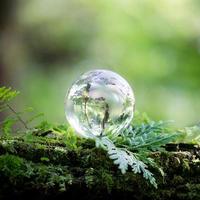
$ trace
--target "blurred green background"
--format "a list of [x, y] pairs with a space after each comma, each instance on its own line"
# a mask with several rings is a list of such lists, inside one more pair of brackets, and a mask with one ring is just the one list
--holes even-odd
[[21, 92], [17, 107], [18, 111], [25, 106], [33, 106], [36, 111], [45, 113], [45, 118], [53, 122], [65, 122], [64, 109], [64, 97], [72, 82], [78, 78], [81, 73], [91, 69], [101, 68], [110, 69], [122, 75], [134, 89], [136, 97], [136, 110], [147, 112], [154, 119], [175, 120], [177, 126], [191, 125], [199, 122], [200, 102], [200, 1], [196, 0], [95, 0], [6, 0], [0, 2], [0, 84], [13, 87]]

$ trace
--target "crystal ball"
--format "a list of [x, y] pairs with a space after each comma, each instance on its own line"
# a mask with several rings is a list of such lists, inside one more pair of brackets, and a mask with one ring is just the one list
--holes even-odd
[[126, 129], [131, 122], [133, 118], [134, 113], [135, 99], [133, 92], [130, 86], [126, 80], [116, 73], [111, 71], [105, 70], [93, 70], [83, 74], [72, 86], [66, 96], [65, 101], [65, 107], [66, 117], [71, 126], [74, 128], [79, 135], [87, 138], [90, 137], [102, 136], [108, 134], [114, 134], [118, 135], [121, 132]]

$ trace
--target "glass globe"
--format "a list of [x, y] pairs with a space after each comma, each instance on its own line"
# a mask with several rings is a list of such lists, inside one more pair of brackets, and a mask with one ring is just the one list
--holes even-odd
[[126, 80], [116, 73], [106, 70], [92, 70], [84, 74], [74, 83], [66, 96], [65, 103], [65, 107], [66, 117], [70, 124], [77, 132], [77, 133], [86, 138], [96, 136], [101, 136], [107, 133], [118, 134], [127, 128], [133, 118], [135, 101], [134, 95], [132, 90]]

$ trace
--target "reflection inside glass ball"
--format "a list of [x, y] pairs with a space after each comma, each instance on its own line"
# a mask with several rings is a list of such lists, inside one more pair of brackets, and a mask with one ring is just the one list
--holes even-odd
[[131, 88], [127, 82], [127, 81], [117, 74], [111, 71], [105, 70], [94, 70], [88, 72], [84, 74], [73, 84], [66, 97], [65, 102], [65, 110], [67, 119], [73, 128], [82, 136], [87, 137], [98, 136], [103, 135], [107, 133], [118, 134], [126, 128], [130, 123], [133, 117], [135, 101], [134, 95]]

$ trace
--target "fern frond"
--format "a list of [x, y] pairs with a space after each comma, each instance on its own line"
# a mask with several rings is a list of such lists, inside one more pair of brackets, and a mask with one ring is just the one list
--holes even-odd
[[19, 94], [19, 92], [11, 89], [9, 86], [9, 88], [2, 86], [4, 87], [0, 87], [0, 111], [2, 111], [6, 108], [6, 104], [7, 104], [15, 97]]
[[157, 186], [155, 178], [154, 178], [152, 173], [147, 169], [147, 165], [143, 162], [137, 158], [136, 154], [133, 153], [133, 152], [126, 150], [128, 149], [116, 147], [114, 143], [108, 138], [107, 137], [103, 137], [99, 138], [97, 136], [96, 141], [96, 146], [99, 147], [101, 146], [102, 147], [107, 151], [109, 158], [113, 160], [115, 162], [113, 163], [119, 166], [117, 167], [121, 170], [122, 174], [125, 174], [129, 167], [131, 168], [134, 173], [142, 173], [144, 178], [148, 180], [156, 189], [157, 187]]
[[[26, 111], [20, 112], [15, 111], [15, 109], [11, 106], [10, 101], [19, 94], [19, 92], [11, 89], [10, 87], [8, 88], [4, 86], [2, 87], [0, 87], [0, 112], [7, 110], [8, 110], [15, 116], [10, 117], [10, 116], [5, 119], [1, 124], [0, 130], [4, 130], [3, 127], [5, 125], [7, 127], [9, 121], [10, 127], [12, 129], [11, 124], [14, 125], [14, 122], [20, 122], [26, 130], [30, 129], [28, 125], [29, 124], [34, 120], [43, 115], [44, 114], [40, 114], [42, 113], [33, 116], [27, 120], [24, 120], [22, 116], [28, 112], [32, 112], [34, 110], [30, 107], [25, 110]], [[11, 121], [13, 122], [12, 124]], [[12, 120], [10, 119], [12, 118]]]
[[128, 149], [140, 151], [141, 149], [152, 150], [150, 151], [162, 150], [162, 146], [174, 140], [179, 134], [177, 133], [173, 133], [167, 126], [169, 122], [158, 121], [160, 122], [149, 121], [149, 123], [133, 126], [130, 126], [126, 131], [126, 132], [121, 135], [122, 144], [128, 148]]

